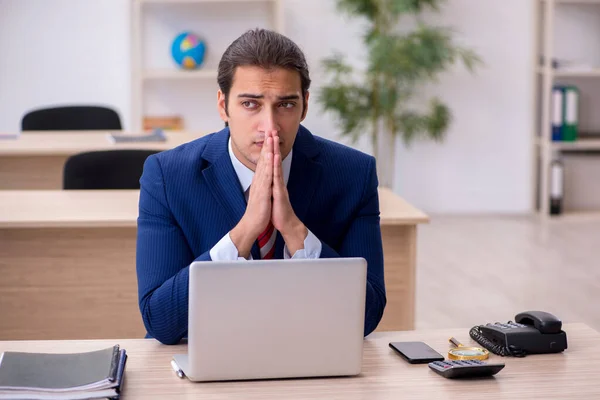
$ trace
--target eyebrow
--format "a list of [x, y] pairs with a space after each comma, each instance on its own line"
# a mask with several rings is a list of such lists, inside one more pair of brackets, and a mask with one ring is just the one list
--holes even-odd
[[[236, 96], [239, 98], [264, 99], [264, 95], [253, 94], [247, 93], [243, 93]], [[301, 97], [300, 96], [296, 94], [293, 95], [279, 96], [276, 98], [280, 101], [291, 100], [297, 100]]]

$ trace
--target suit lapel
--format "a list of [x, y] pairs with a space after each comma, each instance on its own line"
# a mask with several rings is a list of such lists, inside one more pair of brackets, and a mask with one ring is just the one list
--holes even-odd
[[232, 228], [241, 220], [246, 208], [246, 204], [242, 189], [230, 159], [227, 147], [229, 136], [229, 130], [225, 129], [215, 134], [206, 146], [203, 157], [212, 164], [202, 171], [204, 177], [211, 192], [227, 213], [230, 224]]
[[258, 260], [261, 259], [260, 252], [260, 248], [256, 239], [251, 249], [251, 253], [252, 257], [254, 260]]
[[301, 125], [295, 142], [289, 180], [287, 186], [291, 204], [294, 211], [299, 219], [304, 223], [309, 209], [312, 198], [319, 184], [322, 170], [322, 165], [313, 159], [319, 152], [318, 146], [312, 134]]

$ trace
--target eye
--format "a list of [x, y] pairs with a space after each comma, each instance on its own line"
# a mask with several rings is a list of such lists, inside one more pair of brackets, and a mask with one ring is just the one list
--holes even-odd
[[246, 100], [248, 101], [243, 101], [241, 104], [244, 108], [252, 110], [252, 109], [256, 109], [258, 106], [258, 104], [254, 101], [250, 101]]
[[281, 104], [280, 102], [280, 107], [282, 107], [286, 109], [290, 109], [294, 107], [295, 107], [296, 103], [292, 102], [282, 102]]

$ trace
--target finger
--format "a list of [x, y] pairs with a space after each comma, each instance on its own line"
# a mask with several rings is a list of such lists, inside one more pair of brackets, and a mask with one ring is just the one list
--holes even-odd
[[274, 154], [281, 154], [280, 149], [280, 140], [279, 136], [276, 131], [273, 132]]
[[273, 163], [274, 149], [275, 143], [273, 138], [271, 136], [269, 139], [269, 148], [268, 150], [271, 157], [270, 158], [270, 159]]
[[268, 140], [268, 136], [267, 134], [263, 140], [263, 144], [261, 150], [261, 157], [264, 159], [268, 151], [267, 146]]
[[273, 156], [274, 152], [273, 149], [274, 145], [274, 141], [272, 137], [269, 135], [266, 140], [266, 153], [271, 155], [270, 161], [271, 159], [271, 169], [272, 167]]
[[265, 163], [265, 167], [262, 180], [262, 185], [264, 196], [270, 200], [272, 196], [273, 172], [273, 153], [268, 153], [266, 158], [267, 162]]
[[281, 155], [279, 154], [275, 154], [274, 156], [273, 181], [273, 185], [274, 191], [278, 192], [283, 182], [282, 178], [282, 174]]
[[268, 144], [268, 139], [269, 135], [267, 131], [263, 140], [263, 146], [262, 146], [259, 158], [259, 162], [257, 163], [257, 167], [255, 173], [259, 174], [259, 163], [261, 167], [260, 170], [261, 172], [264, 168], [265, 167], [261, 164], [268, 164], [266, 157], [266, 156], [269, 151], [267, 144]]
[[268, 180], [268, 184], [270, 185], [272, 180], [273, 172], [273, 138], [271, 137], [266, 138], [267, 144], [266, 143], [267, 150], [266, 157], [265, 172], [265, 176]]
[[253, 183], [256, 182], [256, 181], [261, 174], [262, 168], [263, 170], [263, 165], [265, 162], [265, 156], [266, 152], [265, 151], [265, 146], [263, 142], [263, 146], [261, 148], [258, 159], [256, 163], [255, 171], [253, 179]]

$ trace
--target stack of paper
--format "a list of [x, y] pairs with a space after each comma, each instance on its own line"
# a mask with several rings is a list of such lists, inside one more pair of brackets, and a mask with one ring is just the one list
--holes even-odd
[[57, 399], [90, 399], [107, 398], [118, 399], [120, 394], [127, 356], [125, 350], [116, 345], [113, 347], [88, 353], [56, 354], [13, 352], [7, 352], [0, 354], [0, 399], [9, 399], [13, 400], [26, 399], [52, 400]]
[[163, 142], [167, 140], [165, 133], [162, 129], [154, 129], [151, 133], [144, 135], [118, 134], [109, 134], [108, 139], [113, 143], [128, 143], [151, 142]]
[[0, 133], [0, 139], [18, 139], [20, 136], [20, 132], [16, 132], [18, 133]]

